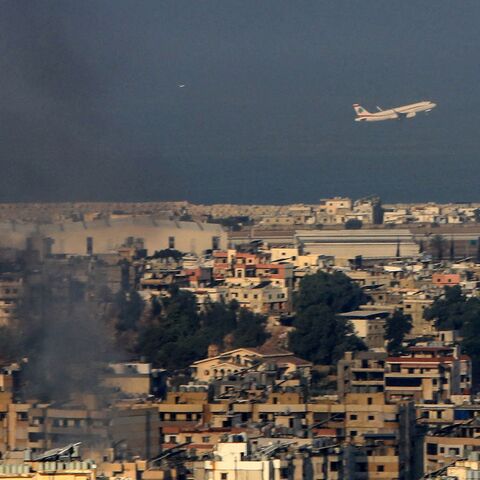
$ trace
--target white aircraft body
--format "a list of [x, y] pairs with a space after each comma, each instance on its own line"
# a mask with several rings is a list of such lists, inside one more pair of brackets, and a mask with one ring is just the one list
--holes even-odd
[[378, 111], [373, 113], [368, 111], [363, 107], [357, 104], [352, 105], [357, 115], [355, 121], [361, 121], [365, 122], [391, 120], [415, 117], [418, 112], [429, 112], [436, 107], [436, 104], [430, 101], [423, 101], [417, 103], [411, 104], [389, 109], [383, 110], [379, 107], [377, 107]]

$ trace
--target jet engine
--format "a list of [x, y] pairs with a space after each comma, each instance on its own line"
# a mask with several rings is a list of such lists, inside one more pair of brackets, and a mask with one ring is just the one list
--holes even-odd
[[411, 118], [416, 116], [416, 112], [409, 112], [408, 114], [407, 112], [406, 118]]

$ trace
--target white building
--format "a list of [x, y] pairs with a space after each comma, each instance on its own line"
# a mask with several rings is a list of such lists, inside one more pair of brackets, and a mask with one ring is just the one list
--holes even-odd
[[220, 224], [174, 221], [148, 216], [131, 217], [107, 220], [95, 220], [88, 222], [67, 222], [60, 224], [48, 224], [36, 225], [32, 223], [14, 224], [4, 222], [0, 223], [0, 246], [24, 249], [27, 245], [27, 239], [33, 237], [40, 239], [49, 239], [50, 249], [49, 253], [60, 254], [86, 255], [88, 250], [94, 254], [99, 254], [115, 252], [130, 239], [140, 239], [150, 255], [155, 251], [169, 248], [185, 252], [200, 254], [206, 250], [227, 248], [227, 234]]
[[214, 460], [209, 460], [202, 462], [197, 462], [194, 466], [194, 480], [280, 480], [281, 466], [281, 459], [272, 459], [265, 455], [252, 456], [250, 452], [246, 435], [229, 435], [228, 441], [217, 444], [214, 454]]

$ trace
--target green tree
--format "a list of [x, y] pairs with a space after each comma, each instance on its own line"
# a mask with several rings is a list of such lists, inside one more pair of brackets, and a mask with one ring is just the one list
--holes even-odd
[[305, 276], [300, 283], [300, 288], [295, 300], [296, 312], [300, 313], [311, 306], [318, 305], [323, 305], [328, 307], [335, 313], [345, 312], [354, 310], [366, 300], [362, 290], [347, 276], [340, 272], [329, 274], [325, 272], [318, 272], [314, 274]]
[[199, 334], [205, 338], [207, 345], [212, 343], [221, 345], [225, 336], [236, 329], [237, 325], [237, 317], [239, 306], [237, 302], [232, 302], [227, 305], [219, 302], [213, 302], [205, 307], [205, 309], [200, 316], [201, 329]]
[[172, 260], [176, 262], [178, 262], [182, 259], [183, 255], [179, 250], [167, 248], [162, 250], [156, 251], [154, 252], [153, 257], [155, 259]]
[[264, 316], [256, 314], [244, 308], [240, 308], [237, 317], [236, 328], [232, 331], [233, 339], [233, 348], [242, 347], [253, 347], [262, 345], [267, 340], [268, 336], [265, 330], [266, 319]]
[[171, 298], [164, 298], [161, 316], [152, 319], [140, 329], [136, 349], [138, 354], [145, 357], [157, 366], [174, 369], [184, 367], [199, 357], [204, 346], [197, 342], [191, 341], [200, 327], [200, 323], [196, 308], [195, 296], [189, 292], [182, 291], [176, 288], [171, 291]]
[[363, 225], [363, 223], [361, 220], [357, 219], [350, 219], [345, 222], [345, 229], [353, 230], [357, 229], [361, 229]]
[[445, 287], [444, 292], [444, 296], [435, 300], [431, 307], [425, 310], [424, 317], [427, 320], [434, 320], [436, 328], [440, 330], [457, 330], [462, 327], [466, 310], [467, 310], [468, 306], [472, 307], [477, 301], [476, 299], [472, 299], [468, 303], [466, 298], [463, 294], [460, 286], [457, 285], [452, 287]]
[[116, 327], [118, 331], [136, 330], [138, 326], [140, 319], [144, 309], [144, 302], [138, 292], [132, 289], [133, 290], [126, 291], [120, 290], [115, 296], [114, 303], [118, 313], [117, 318]]
[[145, 357], [156, 365], [171, 369], [179, 369], [187, 367], [194, 361], [206, 356], [209, 345], [213, 343], [221, 346], [226, 347], [225, 337], [229, 337], [231, 341], [227, 347], [258, 346], [264, 343], [268, 336], [265, 330], [266, 318], [240, 307], [236, 301], [228, 304], [216, 302], [207, 305], [202, 313], [198, 313], [194, 294], [173, 288], [171, 292], [171, 297], [163, 299], [161, 308], [155, 308], [156, 316], [152, 307], [152, 315], [140, 329], [137, 346], [137, 353]]
[[295, 300], [296, 314], [293, 324], [295, 328], [289, 336], [289, 346], [297, 354], [315, 363], [330, 364], [340, 359], [345, 351], [352, 350], [364, 349], [365, 345], [353, 333], [352, 323], [335, 314], [356, 309], [365, 299], [363, 292], [349, 277], [339, 272], [332, 274], [318, 271], [318, 273], [304, 277], [300, 284], [300, 288]]
[[410, 315], [405, 315], [401, 310], [397, 309], [392, 313], [394, 314], [387, 319], [386, 326], [385, 338], [387, 341], [387, 349], [390, 354], [399, 354], [402, 349], [402, 344], [406, 334], [410, 332], [412, 328], [412, 320]]
[[365, 349], [364, 345], [353, 333], [353, 328], [350, 322], [340, 317], [337, 317], [331, 309], [324, 305], [310, 306], [297, 316], [294, 323], [295, 330], [289, 335], [289, 346], [298, 355], [316, 364], [325, 364], [329, 365], [339, 360], [347, 350], [354, 350]]

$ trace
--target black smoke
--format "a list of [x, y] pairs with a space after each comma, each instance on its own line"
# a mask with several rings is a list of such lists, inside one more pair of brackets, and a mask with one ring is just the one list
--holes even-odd
[[42, 401], [55, 402], [82, 401], [82, 395], [89, 394], [98, 397], [99, 401], [108, 400], [109, 392], [102, 385], [102, 375], [108, 362], [121, 359], [113, 341], [114, 333], [101, 305], [91, 290], [87, 291], [85, 283], [68, 277], [60, 276], [56, 277], [48, 276], [36, 281], [32, 286], [28, 284], [19, 309], [19, 320], [11, 329], [19, 338], [16, 357], [23, 357], [27, 360], [23, 367], [21, 392], [24, 399], [36, 399]]

